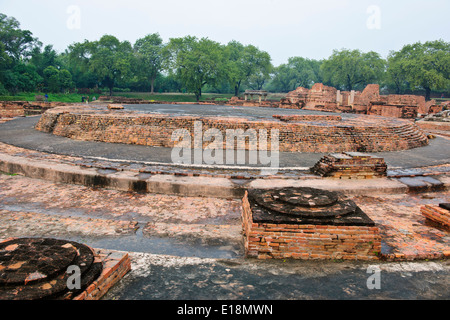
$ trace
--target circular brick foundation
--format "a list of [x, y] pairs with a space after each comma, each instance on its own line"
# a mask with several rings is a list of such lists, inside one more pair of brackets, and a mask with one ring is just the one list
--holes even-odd
[[[82, 244], [70, 241], [41, 238], [19, 238], [5, 241], [0, 244], [0, 300], [32, 300], [55, 299], [74, 297], [90, 285], [101, 274], [103, 264], [95, 259], [95, 254], [91, 248]], [[68, 288], [71, 274], [67, 272], [71, 266], [78, 268], [80, 277], [79, 288]]]
[[[201, 129], [203, 134], [209, 129], [217, 129], [224, 135], [224, 150], [226, 145], [226, 130], [254, 130], [258, 133], [265, 128], [268, 136], [268, 144], [267, 148], [271, 149], [270, 138], [271, 130], [279, 130], [279, 152], [290, 152], [319, 153], [358, 151], [363, 152], [380, 152], [405, 150], [428, 145], [428, 138], [412, 121], [399, 119], [360, 115], [330, 116], [316, 115], [286, 116], [274, 115], [270, 118], [233, 117], [233, 109], [227, 109], [227, 116], [219, 116], [173, 115], [153, 113], [147, 113], [125, 110], [109, 110], [106, 106], [100, 107], [82, 106], [58, 107], [48, 111], [44, 114], [36, 126], [37, 130], [78, 140], [94, 141], [164, 147], [173, 148], [178, 142], [172, 141], [172, 133], [178, 129], [186, 129], [194, 140], [194, 125], [201, 123]], [[203, 141], [204, 148], [212, 143], [209, 141]], [[194, 104], [188, 108], [195, 108]]]

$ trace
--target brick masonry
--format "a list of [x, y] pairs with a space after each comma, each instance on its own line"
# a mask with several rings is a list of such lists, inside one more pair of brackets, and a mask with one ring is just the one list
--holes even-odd
[[424, 217], [434, 222], [439, 224], [444, 227], [450, 229], [450, 211], [446, 209], [439, 206], [430, 205], [426, 205], [422, 207], [421, 208], [421, 212]]
[[287, 259], [310, 260], [328, 260], [332, 259], [347, 260], [358, 260], [367, 261], [380, 259], [381, 249], [381, 237], [377, 226], [365, 226], [325, 225], [262, 223], [254, 222], [252, 209], [247, 192], [243, 199], [243, 219], [244, 240], [246, 256], [250, 258], [265, 259]]
[[[249, 129], [256, 130], [257, 134], [261, 129], [267, 130], [268, 137], [267, 148], [271, 148], [270, 134], [274, 129], [279, 130], [279, 152], [300, 152], [317, 153], [358, 151], [359, 152], [381, 152], [405, 150], [428, 145], [428, 138], [414, 123], [406, 120], [373, 117], [361, 115], [340, 121], [336, 118], [325, 120], [321, 116], [302, 121], [290, 117], [288, 122], [275, 119], [254, 121], [244, 118], [230, 118], [181, 116], [170, 117], [163, 114], [142, 114], [118, 110], [112, 111], [104, 107], [93, 108], [72, 106], [55, 108], [46, 112], [36, 126], [37, 130], [78, 140], [95, 141], [165, 147], [173, 148], [178, 142], [172, 141], [172, 133], [178, 129], [185, 129], [190, 133], [192, 143], [194, 139], [194, 123], [201, 120], [203, 133], [209, 129], [218, 129], [223, 135], [223, 149], [226, 147], [226, 130], [242, 130], [247, 133]], [[203, 141], [203, 148], [209, 146], [212, 142]]]
[[7, 118], [20, 117], [32, 115], [40, 114], [51, 108], [58, 106], [62, 106], [64, 103], [52, 102], [36, 102], [14, 101], [0, 101], [0, 118]]
[[356, 91], [341, 91], [334, 88], [317, 83], [310, 89], [300, 87], [293, 91], [287, 94], [286, 98], [281, 100], [279, 107], [293, 109], [304, 109], [334, 112], [343, 112], [372, 115], [376, 115], [386, 117], [413, 119], [421, 115], [438, 112], [442, 107], [436, 105], [436, 101], [433, 100], [426, 103], [424, 96], [408, 95], [380, 95], [380, 90], [379, 85], [373, 84], [369, 84], [362, 92]]
[[85, 291], [72, 299], [74, 300], [100, 300], [107, 292], [113, 286], [131, 270], [131, 261], [128, 254], [124, 252], [106, 250], [104, 249], [96, 249], [96, 258], [103, 263], [103, 270], [99, 277], [91, 285], [87, 287]]
[[348, 152], [350, 153], [338, 154], [332, 154], [324, 156], [311, 170], [314, 173], [324, 177], [330, 177], [338, 179], [364, 179], [381, 178], [387, 176], [387, 166], [383, 158], [378, 157], [366, 154]]

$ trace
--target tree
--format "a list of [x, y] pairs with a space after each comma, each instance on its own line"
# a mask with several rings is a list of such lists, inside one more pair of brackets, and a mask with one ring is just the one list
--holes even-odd
[[385, 70], [385, 62], [378, 53], [372, 51], [367, 53], [363, 53], [357, 49], [352, 51], [345, 49], [339, 51], [334, 49], [332, 56], [323, 62], [321, 68], [324, 82], [333, 86], [351, 91], [355, 89], [361, 89], [371, 83], [380, 83], [383, 78]]
[[32, 50], [42, 44], [34, 37], [30, 31], [20, 29], [20, 24], [15, 18], [6, 16], [5, 14], [0, 13], [0, 80], [1, 84], [0, 89], [4, 92], [6, 88], [10, 93], [15, 94], [19, 91], [24, 90], [29, 91], [34, 89], [38, 81], [42, 80], [36, 72], [36, 68], [27, 62]]
[[16, 95], [17, 93], [22, 91], [29, 92], [34, 91], [42, 79], [36, 71], [36, 69], [32, 64], [22, 62], [18, 62], [10, 69], [5, 71], [3, 76], [4, 86], [12, 95]]
[[54, 50], [52, 45], [45, 46], [42, 52], [40, 46], [34, 47], [30, 54], [30, 61], [36, 68], [38, 73], [42, 76], [44, 75], [44, 71], [48, 66], [53, 66], [59, 69], [61, 66], [58, 61], [58, 53]]
[[283, 64], [275, 69], [272, 85], [273, 89], [280, 92], [288, 92], [294, 90], [298, 87], [310, 88], [315, 82], [321, 82], [320, 71], [320, 66], [321, 62], [316, 60], [312, 60], [300, 57], [293, 57], [289, 59], [287, 64]]
[[176, 75], [176, 77], [188, 91], [194, 93], [198, 102], [202, 95], [202, 88], [207, 84], [214, 86], [222, 80], [225, 76], [225, 62], [222, 45], [206, 38], [198, 39], [195, 37], [188, 36], [183, 38], [176, 38], [170, 39], [165, 51], [167, 59], [166, 66], [170, 73]]
[[259, 50], [258, 48], [252, 45], [245, 46], [236, 41], [231, 41], [225, 48], [227, 72], [227, 76], [231, 86], [234, 88], [235, 96], [238, 96], [240, 91], [241, 85], [245, 83], [251, 87], [256, 88], [262, 88], [262, 86], [268, 78], [273, 69], [270, 56], [267, 52]]
[[282, 64], [274, 69], [274, 76], [271, 83], [271, 90], [278, 92], [289, 92], [295, 89], [295, 79], [294, 70], [291, 69], [288, 64]]
[[407, 45], [397, 52], [391, 52], [389, 62], [388, 73], [391, 78], [397, 81], [399, 86], [403, 79], [407, 81], [411, 86], [417, 88], [423, 88], [426, 93], [426, 101], [430, 100], [432, 90], [440, 90], [445, 89], [449, 86], [450, 78], [450, 43], [439, 40], [423, 43], [419, 42], [411, 45]]
[[158, 33], [154, 33], [137, 40], [134, 46], [134, 52], [136, 60], [135, 69], [138, 80], [144, 79], [150, 81], [151, 90], [151, 94], [154, 94], [154, 89], [155, 81], [158, 75], [162, 71], [163, 65], [163, 58], [162, 51], [164, 47], [163, 42], [161, 38]]
[[77, 64], [85, 71], [89, 71], [96, 75], [99, 82], [103, 85], [109, 88], [110, 97], [112, 96], [114, 86], [120, 81], [124, 81], [131, 76], [131, 67], [133, 55], [132, 46], [128, 41], [120, 42], [116, 37], [109, 35], [105, 35], [98, 41], [90, 42], [86, 40], [84, 43], [77, 43], [69, 47], [69, 55], [71, 62]]
[[60, 91], [60, 81], [59, 70], [53, 66], [50, 66], [45, 69], [44, 70], [44, 84], [47, 91], [54, 93], [56, 93]]
[[59, 80], [60, 90], [66, 91], [72, 88], [73, 88], [73, 84], [72, 77], [71, 73], [67, 70], [65, 69], [63, 69], [59, 71]]
[[59, 60], [59, 64], [63, 66], [71, 73], [72, 77], [73, 85], [77, 88], [93, 88], [99, 84], [99, 81], [97, 76], [89, 70], [88, 62], [89, 62], [88, 54], [84, 52], [86, 49], [85, 47], [86, 43], [80, 43], [69, 46], [64, 53], [60, 54], [57, 58]]
[[24, 30], [20, 29], [20, 24], [15, 18], [6, 16], [5, 14], [0, 13], [0, 42], [3, 44], [5, 52], [15, 61], [28, 58], [34, 48], [41, 45], [37, 38], [32, 36], [32, 32], [28, 30]]

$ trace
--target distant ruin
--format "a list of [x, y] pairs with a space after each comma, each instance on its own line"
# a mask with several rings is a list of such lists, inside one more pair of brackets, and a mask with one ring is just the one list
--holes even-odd
[[288, 94], [285, 99], [280, 100], [280, 108], [313, 110], [335, 112], [343, 112], [409, 119], [413, 119], [425, 115], [442, 111], [442, 107], [436, 105], [434, 100], [426, 102], [424, 96], [408, 95], [381, 95], [379, 85], [375, 84], [368, 85], [362, 92], [356, 91], [341, 91], [335, 88], [327, 86], [318, 82], [310, 89], [300, 87]]

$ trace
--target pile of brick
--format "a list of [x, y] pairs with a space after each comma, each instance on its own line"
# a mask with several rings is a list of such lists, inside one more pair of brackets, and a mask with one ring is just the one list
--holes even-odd
[[441, 204], [438, 206], [430, 205], [426, 205], [422, 207], [421, 208], [421, 212], [424, 217], [447, 228], [450, 228], [450, 203], [444, 203], [446, 204]]
[[324, 156], [311, 170], [314, 173], [324, 177], [330, 177], [338, 179], [365, 179], [380, 178], [387, 175], [387, 166], [383, 158], [367, 154], [356, 152], [347, 152], [342, 154], [332, 154]]

